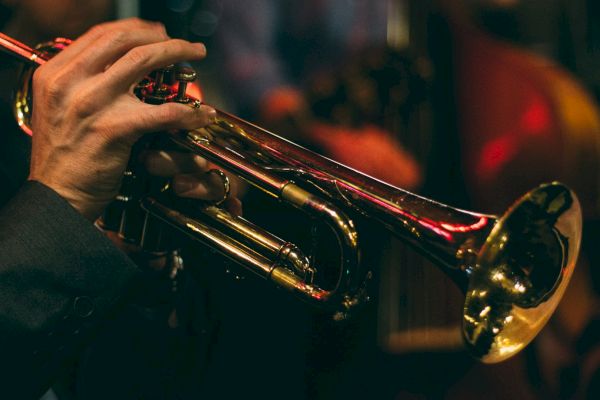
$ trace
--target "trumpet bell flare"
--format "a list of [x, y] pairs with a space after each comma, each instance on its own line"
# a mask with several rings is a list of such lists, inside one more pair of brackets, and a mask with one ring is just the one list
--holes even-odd
[[556, 308], [568, 284], [575, 266], [581, 240], [582, 215], [578, 199], [570, 189], [558, 183], [539, 186], [522, 197], [499, 219], [479, 253], [476, 264], [470, 273], [463, 314], [463, 336], [468, 349], [485, 363], [496, 363], [509, 358], [524, 348], [544, 326]]

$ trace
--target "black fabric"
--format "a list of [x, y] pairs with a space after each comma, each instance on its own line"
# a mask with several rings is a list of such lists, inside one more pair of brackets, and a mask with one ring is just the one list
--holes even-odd
[[34, 398], [40, 395], [81, 349], [88, 335], [118, 302], [125, 288], [137, 271], [135, 265], [92, 225], [55, 192], [39, 183], [28, 181], [0, 212], [0, 338], [0, 386], [3, 396], [10, 394], [10, 398]]

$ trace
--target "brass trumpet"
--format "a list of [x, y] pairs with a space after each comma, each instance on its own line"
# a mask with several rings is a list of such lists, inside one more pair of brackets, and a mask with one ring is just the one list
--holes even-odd
[[[215, 206], [207, 206], [193, 217], [168, 206], [156, 196], [123, 194], [117, 200], [120, 211], [140, 204], [146, 214], [138, 235], [142, 246], [153, 241], [151, 233], [157, 219], [210, 246], [249, 270], [308, 301], [345, 313], [365, 298], [361, 288], [359, 231], [350, 215], [360, 215], [376, 221], [431, 259], [452, 277], [465, 294], [462, 331], [465, 343], [473, 355], [488, 363], [499, 362], [515, 354], [532, 340], [548, 320], [562, 297], [574, 269], [581, 240], [581, 211], [576, 195], [561, 183], [544, 184], [524, 195], [501, 217], [474, 213], [453, 208], [394, 187], [303, 148], [285, 139], [229, 114], [219, 111], [217, 121], [206, 127], [169, 136], [172, 142], [201, 156], [235, 174], [275, 198], [325, 222], [335, 234], [339, 248], [337, 281], [332, 289], [324, 289], [317, 284], [315, 278], [323, 268], [315, 266], [297, 246]], [[21, 86], [14, 103], [15, 115], [21, 127], [27, 132], [31, 108], [30, 80], [34, 70], [69, 42], [60, 38], [35, 50], [0, 34], [0, 47], [26, 63]], [[177, 91], [163, 83], [163, 71], [158, 71], [153, 78], [147, 78], [134, 89], [140, 100], [155, 103], [177, 101], [196, 108], [201, 102], [185, 94], [185, 83], [191, 79], [188, 71], [179, 75], [179, 87]], [[125, 235], [122, 223], [119, 230]]]

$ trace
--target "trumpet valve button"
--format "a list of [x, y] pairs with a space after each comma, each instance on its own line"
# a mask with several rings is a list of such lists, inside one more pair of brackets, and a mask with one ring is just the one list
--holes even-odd
[[197, 75], [193, 68], [187, 67], [181, 67], [177, 72], [175, 78], [179, 82], [178, 87], [178, 91], [175, 100], [179, 102], [186, 102], [189, 100], [186, 96], [186, 92], [188, 83], [192, 82], [196, 79]]
[[165, 74], [169, 72], [174, 68], [174, 64], [172, 64], [156, 70], [155, 73], [155, 79], [153, 89], [154, 89], [154, 93], [158, 94], [167, 93], [168, 89], [164, 82], [165, 78]]

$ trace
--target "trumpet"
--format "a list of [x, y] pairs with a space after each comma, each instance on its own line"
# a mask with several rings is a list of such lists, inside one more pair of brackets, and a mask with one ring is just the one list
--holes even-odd
[[[360, 228], [354, 215], [373, 220], [432, 260], [455, 281], [465, 294], [462, 322], [462, 333], [466, 347], [484, 363], [494, 363], [507, 359], [525, 347], [539, 332], [555, 310], [573, 273], [581, 241], [582, 218], [578, 198], [568, 187], [556, 182], [541, 185], [524, 195], [500, 217], [457, 209], [400, 189], [310, 151], [286, 139], [223, 111], [217, 111], [217, 121], [205, 127], [168, 136], [174, 145], [188, 150], [233, 173], [272, 197], [325, 223], [334, 234], [338, 257], [337, 265], [317, 265], [297, 246], [244, 219], [214, 205], [208, 205], [192, 214], [171, 206], [159, 196], [124, 189], [115, 202], [119, 223], [113, 225], [126, 238], [132, 237], [131, 230], [125, 223], [132, 207], [143, 210], [143, 215], [137, 221], [134, 235], [144, 247], [155, 243], [157, 226], [168, 225], [207, 245], [250, 271], [311, 303], [333, 310], [339, 318], [367, 299], [363, 283], [365, 275], [361, 268]], [[22, 129], [30, 135], [29, 121], [32, 111], [30, 84], [34, 69], [70, 43], [67, 39], [58, 39], [34, 49], [0, 33], [0, 48], [24, 62], [20, 89], [16, 94], [14, 105], [15, 116]], [[157, 104], [173, 100], [197, 108], [202, 102], [186, 94], [186, 84], [195, 78], [193, 71], [182, 69], [175, 74], [179, 83], [177, 89], [164, 83], [165, 70], [158, 71], [138, 84], [134, 91], [142, 101]], [[326, 268], [338, 271], [332, 288], [319, 286], [319, 277]], [[135, 179], [135, 168], [126, 172], [125, 182]]]

